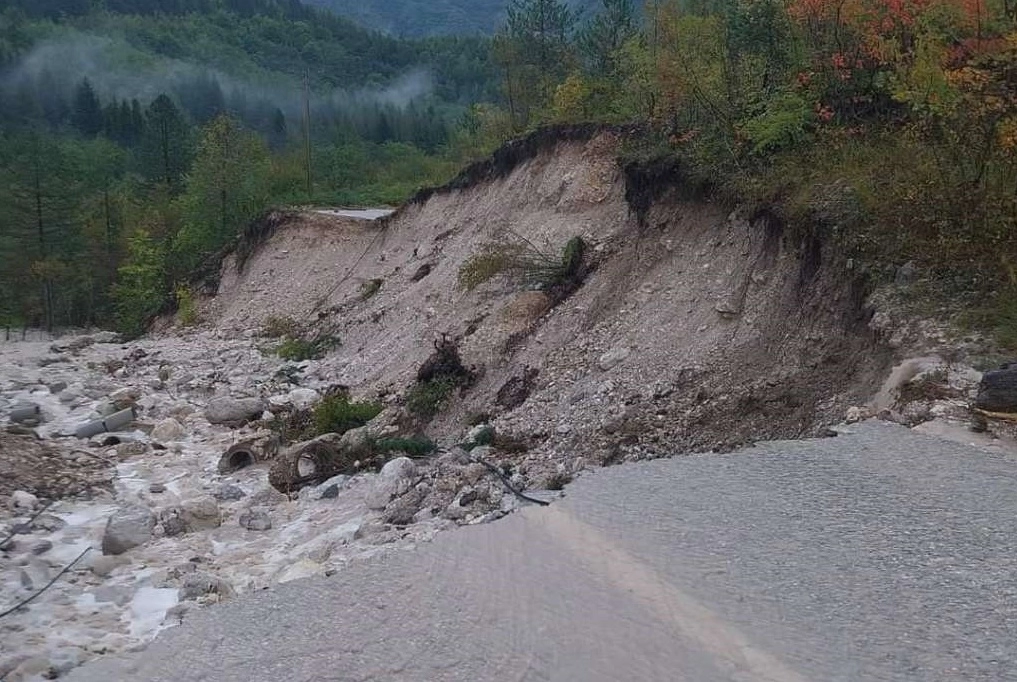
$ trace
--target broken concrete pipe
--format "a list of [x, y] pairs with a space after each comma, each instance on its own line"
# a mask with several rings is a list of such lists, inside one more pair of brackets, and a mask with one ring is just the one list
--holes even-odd
[[9, 414], [10, 421], [17, 423], [34, 422], [38, 423], [41, 419], [41, 410], [39, 406], [33, 404], [20, 406], [13, 408]]
[[287, 494], [341, 473], [353, 473], [355, 469], [355, 462], [334, 444], [320, 440], [313, 440], [294, 445], [281, 455], [273, 464], [269, 472], [269, 482], [275, 489]]
[[76, 429], [75, 434], [78, 439], [86, 439], [102, 433], [119, 431], [133, 422], [136, 417], [136, 413], [135, 408], [132, 407], [119, 411], [103, 419], [95, 420], [86, 423]]
[[231, 473], [264, 461], [271, 459], [277, 454], [279, 442], [277, 438], [269, 438], [244, 441], [233, 445], [221, 456], [218, 465], [219, 474]]

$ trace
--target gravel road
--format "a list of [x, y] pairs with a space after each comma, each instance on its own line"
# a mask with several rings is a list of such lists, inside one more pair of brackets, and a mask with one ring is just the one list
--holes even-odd
[[1013, 680], [1017, 667], [1017, 461], [873, 421], [848, 427], [840, 437], [813, 441], [771, 443], [729, 455], [692, 456], [607, 469], [586, 476], [569, 488], [565, 499], [547, 508], [532, 508], [498, 523], [452, 531], [414, 550], [349, 565], [334, 577], [289, 583], [200, 613], [130, 658], [100, 660], [70, 674], [75, 682], [170, 680], [204, 681], [585, 681]]

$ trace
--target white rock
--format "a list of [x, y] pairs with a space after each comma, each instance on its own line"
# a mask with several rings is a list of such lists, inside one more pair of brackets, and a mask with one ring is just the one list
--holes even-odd
[[631, 354], [631, 350], [625, 347], [617, 347], [601, 355], [598, 359], [598, 365], [602, 371], [608, 371], [627, 359]]
[[306, 559], [302, 559], [289, 566], [281, 572], [277, 579], [278, 583], [284, 583], [296, 580], [324, 574], [324, 567], [319, 563]]
[[168, 418], [159, 422], [154, 428], [151, 434], [151, 438], [156, 441], [163, 442], [169, 442], [178, 441], [184, 438], [188, 434], [186, 430], [180, 422], [173, 418]]
[[26, 491], [18, 490], [11, 494], [11, 505], [16, 509], [25, 509], [32, 510], [38, 503], [38, 498], [34, 495]]
[[310, 408], [320, 400], [320, 396], [316, 390], [305, 388], [295, 388], [287, 395], [287, 399], [290, 404], [297, 409], [301, 410]]
[[383, 510], [394, 497], [404, 494], [412, 487], [416, 473], [416, 466], [412, 460], [406, 457], [400, 457], [390, 461], [384, 465], [375, 483], [365, 497], [365, 503], [371, 510]]
[[265, 410], [265, 403], [259, 398], [242, 398], [222, 397], [211, 400], [205, 408], [206, 419], [213, 424], [225, 424], [241, 422], [257, 417]]
[[868, 418], [870, 415], [868, 410], [865, 407], [853, 406], [848, 408], [845, 417], [845, 421], [850, 424], [858, 422]]
[[156, 521], [154, 514], [147, 508], [137, 505], [131, 505], [117, 510], [108, 520], [102, 540], [102, 548], [103, 554], [110, 555], [122, 554], [132, 548], [145, 544], [152, 538], [152, 534]]

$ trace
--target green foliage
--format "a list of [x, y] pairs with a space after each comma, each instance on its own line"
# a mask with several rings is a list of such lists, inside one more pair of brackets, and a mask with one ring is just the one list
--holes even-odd
[[424, 437], [412, 437], [410, 438], [388, 438], [378, 439], [373, 442], [373, 449], [378, 452], [383, 453], [403, 453], [411, 457], [424, 457], [434, 452], [437, 448], [436, 444], [432, 441]]
[[186, 327], [195, 326], [198, 322], [198, 313], [197, 304], [193, 290], [189, 287], [185, 285], [179, 285], [175, 292], [177, 308], [177, 319], [180, 325]]
[[275, 352], [280, 358], [292, 361], [301, 361], [321, 358], [331, 350], [340, 345], [340, 340], [336, 337], [329, 335], [316, 335], [310, 339], [299, 337], [288, 337], [275, 348]]
[[269, 316], [262, 324], [260, 331], [260, 336], [267, 338], [296, 337], [302, 333], [302, 326], [295, 320], [291, 318], [282, 316]]
[[810, 127], [815, 117], [813, 109], [807, 101], [799, 93], [786, 93], [767, 103], [765, 110], [760, 114], [742, 123], [742, 131], [752, 143], [752, 152], [756, 154], [765, 154], [794, 147], [807, 141]]
[[458, 275], [458, 283], [461, 288], [469, 291], [499, 275], [512, 271], [523, 250], [517, 245], [497, 243], [485, 246], [481, 252], [465, 261], [460, 268]]
[[342, 434], [348, 431], [365, 425], [381, 413], [384, 407], [380, 403], [364, 401], [350, 401], [346, 395], [324, 397], [316, 406], [313, 411], [314, 424], [317, 434], [334, 433]]
[[238, 122], [227, 115], [220, 115], [206, 127], [194, 164], [187, 178], [187, 187], [181, 199], [185, 224], [173, 241], [173, 249], [186, 271], [196, 266], [202, 256], [219, 248], [236, 236], [247, 224], [268, 207], [267, 181], [270, 168], [268, 151], [264, 141], [255, 135], [242, 129]]
[[424, 419], [430, 419], [437, 415], [446, 405], [456, 387], [456, 383], [453, 379], [446, 377], [441, 377], [422, 382], [418, 382], [411, 387], [406, 395], [406, 408], [412, 414]]
[[119, 269], [118, 281], [113, 290], [116, 312], [117, 329], [128, 338], [140, 337], [146, 330], [148, 324], [165, 303], [168, 293], [165, 281], [165, 254], [148, 232], [138, 229], [128, 240], [127, 259]]
[[556, 258], [519, 235], [515, 235], [515, 240], [498, 242], [485, 246], [480, 253], [467, 260], [460, 268], [458, 275], [459, 285], [468, 291], [498, 275], [505, 274], [515, 278], [527, 287], [547, 291], [563, 285], [579, 277], [585, 252], [585, 242], [578, 236], [570, 239], [563, 248], [561, 257]]

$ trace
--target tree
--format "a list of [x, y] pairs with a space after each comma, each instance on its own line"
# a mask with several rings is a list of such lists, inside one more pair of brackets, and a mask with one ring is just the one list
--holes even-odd
[[608, 76], [614, 72], [619, 53], [624, 44], [638, 33], [632, 0], [601, 0], [600, 12], [591, 19], [578, 36], [578, 44], [593, 74], [599, 76]]
[[103, 111], [98, 98], [88, 79], [86, 77], [78, 86], [75, 92], [72, 113], [72, 124], [81, 134], [87, 137], [94, 137], [103, 131], [104, 125], [104, 118]]
[[128, 239], [127, 256], [125, 263], [118, 269], [118, 282], [113, 288], [113, 297], [115, 301], [117, 328], [128, 337], [137, 337], [144, 333], [148, 324], [161, 308], [167, 297], [165, 270], [165, 254], [158, 244], [146, 230], [140, 228]]
[[555, 89], [567, 76], [573, 61], [570, 39], [576, 22], [576, 14], [564, 3], [557, 0], [513, 0], [508, 7], [506, 24], [495, 39], [494, 58], [503, 70], [503, 88], [514, 120], [518, 120], [521, 128], [528, 125], [533, 112], [548, 107]]
[[241, 127], [239, 123], [228, 115], [222, 115], [206, 125], [194, 164], [187, 177], [186, 190], [181, 199], [184, 215], [184, 226], [174, 239], [173, 250], [178, 257], [176, 263], [185, 272], [196, 265], [202, 258], [235, 237], [247, 224], [267, 207], [270, 159], [267, 147], [262, 139]]
[[147, 109], [140, 143], [139, 158], [142, 173], [147, 179], [164, 183], [167, 187], [176, 188], [190, 164], [192, 155], [190, 127], [174, 103], [167, 95], [163, 94], [156, 98]]

